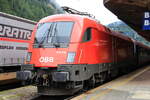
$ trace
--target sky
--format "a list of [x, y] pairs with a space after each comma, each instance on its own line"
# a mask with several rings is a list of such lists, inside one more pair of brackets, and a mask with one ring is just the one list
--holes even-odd
[[118, 21], [118, 19], [115, 15], [105, 8], [103, 4], [103, 0], [54, 0], [61, 6], [66, 6], [70, 7], [79, 11], [86, 12], [87, 12], [94, 15], [96, 18], [97, 19], [103, 24], [106, 25], [116, 21]]

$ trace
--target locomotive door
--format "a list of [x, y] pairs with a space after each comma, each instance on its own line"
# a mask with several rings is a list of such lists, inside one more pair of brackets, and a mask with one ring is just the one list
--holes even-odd
[[135, 64], [138, 65], [139, 59], [139, 50], [138, 52], [139, 48], [138, 50], [139, 47], [134, 43], [134, 52]]
[[98, 47], [96, 43], [97, 39], [96, 40], [97, 33], [95, 33], [94, 29], [90, 27], [86, 29], [82, 38], [81, 49], [82, 47], [82, 58], [80, 59], [81, 61], [82, 63], [82, 61], [87, 63], [88, 64], [93, 64], [98, 63], [98, 55], [97, 57], [98, 51], [97, 52], [98, 48]]
[[112, 38], [112, 60], [115, 65], [117, 62], [117, 57], [116, 53], [117, 49], [116, 47], [117, 43], [116, 44], [116, 39], [113, 35]]

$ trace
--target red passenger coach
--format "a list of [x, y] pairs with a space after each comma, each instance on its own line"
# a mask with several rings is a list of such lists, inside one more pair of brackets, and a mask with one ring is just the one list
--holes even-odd
[[[105, 81], [109, 76], [109, 78], [116, 77], [119, 72], [126, 73], [130, 69], [134, 69], [133, 66], [138, 64], [139, 58], [138, 52], [141, 52], [136, 48], [140, 45], [136, 43], [130, 38], [125, 36], [120, 33], [112, 31], [99, 23], [94, 19], [84, 16], [68, 14], [57, 15], [49, 16], [40, 20], [36, 26], [32, 36], [32, 42], [28, 51], [28, 55], [26, 60], [28, 64], [23, 66], [22, 67], [22, 71], [17, 72], [17, 78], [26, 82], [30, 82], [38, 87], [38, 93], [45, 95], [65, 95], [72, 94], [82, 89], [93, 86], [97, 83], [101, 83]], [[144, 49], [149, 49], [148, 47]], [[147, 56], [148, 58], [148, 52]]]

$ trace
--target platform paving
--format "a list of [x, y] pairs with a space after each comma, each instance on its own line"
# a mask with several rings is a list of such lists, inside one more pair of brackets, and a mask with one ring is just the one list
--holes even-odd
[[29, 100], [37, 95], [37, 88], [34, 86], [27, 86], [19, 88], [9, 90], [1, 91], [0, 92], [0, 100]]
[[150, 100], [150, 66], [146, 66], [138, 70], [127, 75], [125, 75], [108, 83], [107, 83], [89, 91], [74, 98], [71, 100]]

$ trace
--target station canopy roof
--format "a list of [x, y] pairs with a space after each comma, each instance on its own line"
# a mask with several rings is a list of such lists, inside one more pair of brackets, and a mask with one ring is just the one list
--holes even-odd
[[150, 0], [104, 0], [104, 4], [106, 8], [107, 8], [116, 15], [118, 16], [118, 18], [125, 22], [127, 24], [136, 31], [138, 31], [136, 32], [147, 40], [150, 41], [150, 30], [143, 30], [144, 17], [144, 13], [146, 12], [150, 12]]

